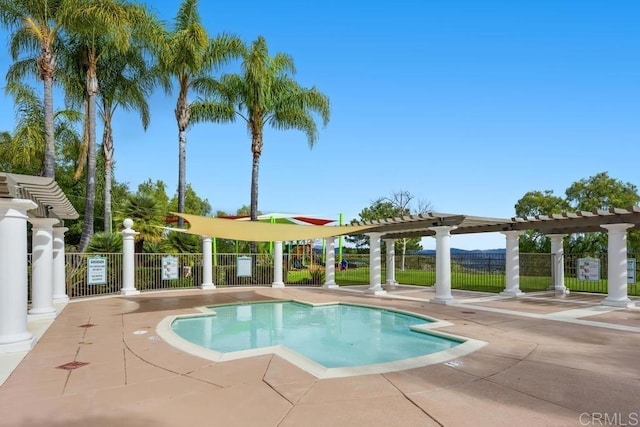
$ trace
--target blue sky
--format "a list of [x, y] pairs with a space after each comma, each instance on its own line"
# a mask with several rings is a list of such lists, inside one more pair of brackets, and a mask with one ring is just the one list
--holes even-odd
[[[210, 35], [228, 31], [248, 42], [263, 34], [272, 53], [283, 52], [294, 57], [299, 84], [316, 86], [331, 98], [331, 120], [312, 150], [301, 132], [267, 130], [260, 166], [259, 209], [263, 212], [289, 212], [335, 218], [342, 212], [348, 221], [376, 199], [401, 190], [410, 192], [416, 199], [430, 203], [433, 211], [505, 218], [515, 216], [514, 205], [529, 190], [551, 190], [560, 197], [571, 183], [605, 171], [615, 179], [640, 185], [640, 25], [640, 3], [632, 0], [603, 1], [583, 0], [550, 1], [398, 0], [393, 2], [349, 1], [298, 2], [294, 0], [227, 2], [201, 0], [200, 11]], [[225, 125], [199, 124], [189, 129], [187, 136], [187, 182], [217, 210], [232, 212], [249, 203], [251, 163], [250, 138], [243, 123]], [[144, 133], [134, 114], [118, 112], [115, 119], [116, 178], [134, 188], [148, 178], [164, 180], [172, 193], [178, 184], [177, 127], [174, 116], [175, 95], [167, 97], [159, 91], [151, 97], [152, 115], [150, 128]], [[481, 249], [504, 247], [504, 236], [493, 233], [453, 237], [451, 247]], [[180, 2], [148, 2], [163, 20], [172, 21]], [[0, 129], [13, 129], [11, 100], [1, 97]], [[0, 72], [4, 73], [10, 62], [6, 48], [0, 57]], [[425, 248], [435, 248], [434, 239], [424, 239]], [[221, 71], [234, 71], [233, 65]]]

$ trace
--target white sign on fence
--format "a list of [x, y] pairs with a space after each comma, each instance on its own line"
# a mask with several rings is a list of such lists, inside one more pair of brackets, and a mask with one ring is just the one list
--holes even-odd
[[162, 275], [161, 280], [172, 280], [178, 278], [178, 261], [177, 257], [173, 256], [163, 256], [162, 259]]
[[579, 258], [578, 261], [578, 273], [577, 271], [578, 280], [589, 281], [600, 281], [600, 260], [597, 258], [586, 257], [588, 258]]
[[87, 284], [92, 285], [107, 284], [107, 261], [106, 257], [97, 257], [87, 258]]
[[634, 258], [629, 258], [627, 261], [627, 284], [635, 284], [636, 282], [636, 259]]
[[252, 257], [248, 256], [239, 256], [237, 259], [237, 277], [252, 277]]

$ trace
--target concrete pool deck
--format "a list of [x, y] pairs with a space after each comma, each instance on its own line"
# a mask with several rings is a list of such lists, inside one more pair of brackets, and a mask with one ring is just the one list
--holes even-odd
[[[240, 288], [165, 292], [74, 301], [66, 305], [52, 324], [29, 325], [40, 329], [38, 343], [28, 354], [1, 355], [0, 363], [7, 378], [0, 388], [0, 426], [148, 426], [216, 425], [239, 426], [465, 426], [536, 425], [540, 426], [637, 425], [640, 421], [640, 310], [599, 306], [602, 295], [537, 293], [515, 298], [475, 292], [452, 291], [458, 305], [429, 304], [433, 289], [402, 286], [390, 288], [387, 296], [365, 295], [366, 287], [349, 287], [332, 290], [313, 288]], [[340, 301], [395, 308], [438, 318], [452, 324], [439, 330], [489, 343], [473, 353], [437, 364], [394, 372], [338, 378], [319, 379], [276, 355], [265, 355], [216, 363], [181, 351], [162, 340], [155, 332], [157, 324], [167, 316], [197, 313], [196, 306], [275, 299], [297, 299], [317, 303]]]

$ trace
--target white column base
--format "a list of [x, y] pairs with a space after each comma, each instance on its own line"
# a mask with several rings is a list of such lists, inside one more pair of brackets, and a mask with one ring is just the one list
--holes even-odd
[[435, 297], [429, 300], [432, 303], [450, 305], [457, 304], [458, 302], [455, 298], [451, 297], [447, 298], [439, 297]]
[[27, 332], [22, 334], [7, 337], [3, 337], [3, 341], [7, 341], [10, 340], [10, 342], [4, 342], [0, 343], [0, 353], [6, 353], [26, 351], [31, 350], [35, 346], [36, 342], [36, 337], [31, 334], [32, 333]]
[[386, 285], [393, 286], [397, 286], [398, 284], [398, 282], [394, 280], [389, 280], [385, 282]]
[[135, 289], [122, 289], [120, 294], [123, 295], [127, 296], [130, 295], [136, 295], [140, 294], [140, 291], [139, 291], [134, 288]]
[[29, 321], [33, 320], [54, 319], [57, 317], [57, 311], [54, 309], [53, 311], [39, 312], [35, 312], [29, 311], [27, 317]]
[[272, 284], [272, 288], [284, 288], [285, 286], [284, 282], [273, 282]]
[[563, 286], [555, 286], [557, 287], [552, 286], [547, 289], [550, 291], [554, 291], [557, 293], [565, 293], [566, 291], [566, 286], [562, 285]]
[[381, 285], [377, 285], [367, 289], [365, 292], [365, 294], [381, 295], [386, 295], [387, 293], [388, 292], [383, 289], [382, 289]]
[[53, 299], [53, 303], [68, 303], [70, 300], [68, 296], [67, 295], [59, 296], [55, 296], [54, 294]]
[[332, 289], [339, 288], [339, 286], [334, 282], [332, 283], [326, 283], [322, 285], [323, 288], [327, 288]]
[[215, 284], [211, 283], [202, 283], [200, 287], [201, 289], [206, 290], [214, 289], [216, 288]]
[[610, 299], [607, 297], [602, 300], [600, 304], [605, 306], [620, 307], [627, 308], [631, 308], [635, 307], [635, 302], [632, 301], [628, 298], [621, 300], [614, 300]]
[[510, 296], [515, 297], [525, 295], [525, 293], [519, 290], [511, 291], [506, 290], [501, 292], [500, 291], [499, 295], [504, 296]]

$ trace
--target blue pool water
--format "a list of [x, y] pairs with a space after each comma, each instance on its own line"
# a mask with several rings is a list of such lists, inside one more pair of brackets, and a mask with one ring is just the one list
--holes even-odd
[[176, 318], [171, 325], [173, 331], [190, 342], [221, 353], [226, 353], [279, 345], [285, 346], [327, 368], [351, 367], [389, 362], [431, 354], [459, 345], [460, 341], [411, 330], [408, 326], [426, 323], [430, 320], [393, 311], [345, 304], [336, 304], [316, 307], [294, 302], [266, 302], [249, 304], [216, 306], [211, 307], [217, 315]]

